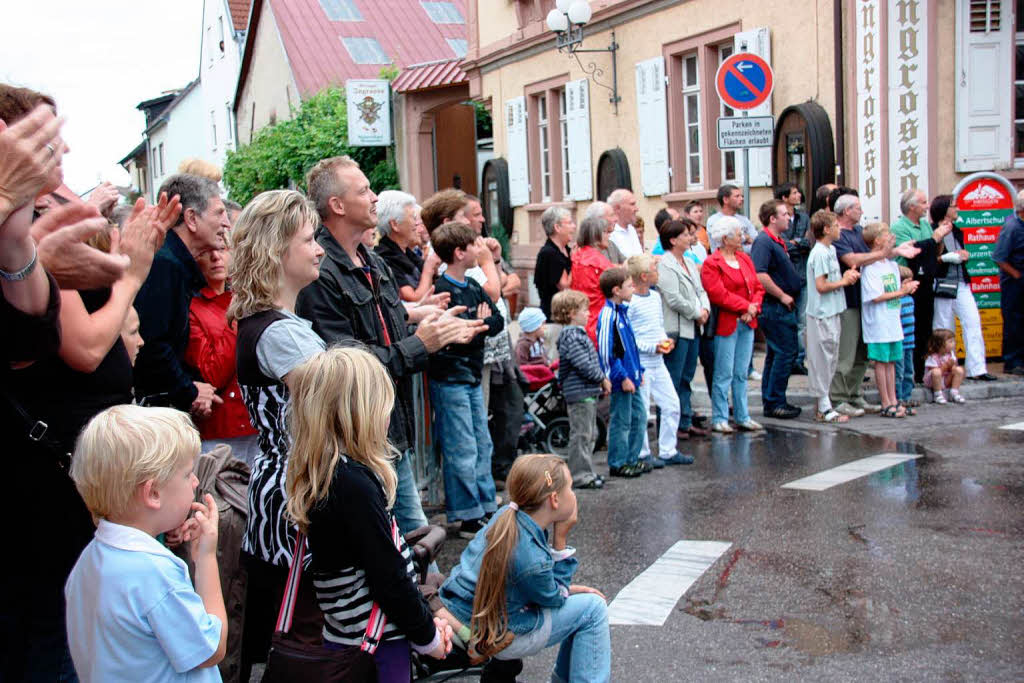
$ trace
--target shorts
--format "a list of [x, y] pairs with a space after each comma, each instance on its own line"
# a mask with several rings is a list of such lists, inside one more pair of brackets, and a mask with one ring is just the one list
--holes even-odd
[[902, 341], [896, 341], [884, 343], [866, 343], [868, 360], [886, 363], [892, 363], [903, 359], [903, 345]]

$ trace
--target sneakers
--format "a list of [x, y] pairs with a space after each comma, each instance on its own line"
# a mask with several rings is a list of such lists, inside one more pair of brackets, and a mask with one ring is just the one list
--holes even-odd
[[987, 372], [985, 373], [968, 377], [969, 380], [976, 381], [996, 381], [997, 379], [995, 376]]
[[953, 402], [957, 404], [964, 404], [965, 400], [957, 389], [949, 389], [949, 399]]
[[604, 479], [599, 476], [595, 476], [593, 479], [579, 484], [574, 484], [574, 488], [579, 489], [587, 489], [598, 490], [604, 488]]
[[777, 419], [794, 419], [799, 416], [802, 411], [799, 407], [791, 406], [787, 404], [787, 405], [778, 406], [767, 411], [766, 410], [765, 416]]
[[621, 467], [613, 467], [609, 468], [609, 475], [613, 477], [630, 478], [635, 478], [641, 476], [642, 472], [635, 466], [627, 464]]
[[755, 369], [748, 374], [748, 380], [759, 381], [763, 380], [763, 375]]
[[641, 463], [648, 463], [654, 469], [662, 469], [664, 466], [663, 461], [660, 457], [652, 456], [640, 460]]
[[748, 420], [744, 422], [737, 425], [740, 430], [745, 431], [758, 431], [764, 429], [762, 425], [756, 422], [749, 418]]
[[715, 423], [712, 427], [712, 431], [725, 434], [729, 434], [734, 433], [735, 430], [731, 427], [730, 427], [728, 423], [723, 421]]
[[676, 453], [673, 457], [666, 459], [657, 458], [663, 463], [661, 466], [670, 465], [689, 465], [694, 463], [694, 457], [685, 455], [678, 453]]
[[946, 397], [943, 391], [939, 390], [934, 392], [934, 403], [942, 405], [946, 405], [948, 402]]
[[645, 474], [653, 471], [654, 467], [650, 461], [650, 458], [646, 458], [638, 461], [634, 466], [641, 474]]
[[845, 415], [849, 417], [860, 417], [865, 414], [865, 410], [844, 401], [833, 409], [841, 415]]
[[461, 538], [468, 539], [472, 539], [476, 536], [478, 532], [485, 528], [486, 524], [486, 518], [480, 518], [472, 520], [464, 520], [461, 522], [458, 534]]

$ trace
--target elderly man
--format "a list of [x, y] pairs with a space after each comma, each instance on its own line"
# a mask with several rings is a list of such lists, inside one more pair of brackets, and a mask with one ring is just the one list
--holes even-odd
[[[721, 210], [708, 217], [707, 226], [709, 236], [711, 229], [717, 221], [727, 216], [735, 217], [740, 222], [743, 234], [742, 238], [744, 251], [749, 254], [753, 243], [757, 235], [757, 230], [750, 220], [741, 213], [744, 206], [743, 191], [737, 186], [730, 184], [724, 184], [719, 187], [716, 197]], [[710, 246], [712, 252], [718, 249], [720, 245], [714, 239], [710, 239]]]
[[764, 203], [759, 210], [759, 217], [764, 229], [756, 238], [751, 250], [751, 256], [758, 278], [765, 290], [759, 322], [766, 337], [767, 345], [761, 390], [764, 416], [780, 419], [794, 419], [800, 415], [801, 409], [788, 403], [786, 393], [789, 379], [798, 353], [796, 308], [796, 299], [799, 295], [801, 282], [781, 236], [789, 229], [790, 217], [785, 202], [773, 199]]
[[169, 178], [158, 192], [180, 197], [182, 210], [177, 223], [168, 233], [163, 246], [156, 252], [149, 275], [136, 296], [134, 304], [140, 319], [140, 331], [145, 343], [138, 355], [134, 369], [136, 399], [149, 405], [170, 406], [205, 416], [210, 414], [213, 403], [222, 403], [211, 384], [195, 381], [183, 362], [189, 338], [189, 309], [192, 298], [207, 284], [195, 259], [201, 254], [222, 245], [230, 226], [228, 214], [216, 183], [205, 178], [186, 174], [177, 174]]
[[1024, 376], [1024, 278], [1024, 206], [1024, 189], [1016, 196], [1016, 215], [1008, 217], [1001, 231], [993, 253], [993, 258], [1000, 270], [1000, 281], [1001, 295], [1000, 300], [1003, 323], [1003, 338], [1002, 351], [1005, 373]]
[[390, 267], [394, 274], [402, 301], [418, 302], [430, 293], [440, 261], [431, 251], [425, 260], [419, 257], [412, 248], [419, 243], [416, 222], [417, 203], [414, 195], [399, 191], [389, 190], [378, 195], [377, 210], [377, 228], [380, 238], [374, 250]]
[[934, 312], [934, 297], [933, 286], [943, 239], [952, 229], [951, 223], [947, 222], [933, 228], [927, 219], [928, 203], [926, 194], [918, 188], [912, 188], [902, 194], [900, 200], [901, 217], [892, 224], [891, 229], [896, 243], [911, 241], [920, 251], [919, 255], [911, 260], [900, 256], [898, 262], [909, 267], [920, 284], [913, 296], [915, 308], [914, 378], [916, 382], [922, 381], [928, 344], [932, 332]]
[[637, 204], [636, 199], [632, 192], [626, 189], [616, 189], [608, 196], [607, 203], [614, 213], [613, 227], [609, 241], [609, 257], [612, 262], [618, 264], [624, 263], [629, 257], [642, 254], [644, 250], [634, 224], [637, 213]]
[[377, 225], [377, 199], [359, 165], [346, 155], [322, 160], [307, 175], [308, 193], [321, 218], [322, 227], [317, 233], [317, 240], [325, 252], [320, 265], [320, 277], [299, 293], [295, 312], [313, 323], [314, 330], [328, 344], [356, 341], [363, 343], [385, 365], [396, 385], [395, 400], [388, 431], [390, 443], [404, 455], [395, 463], [399, 481], [394, 511], [400, 529], [404, 534], [427, 523], [408, 457], [415, 442], [411, 382], [413, 375], [426, 369], [428, 355], [459, 339], [463, 332], [464, 322], [448, 313], [439, 317], [433, 314], [421, 320], [414, 334], [409, 335], [406, 310], [400, 300], [396, 276], [380, 256], [366, 248], [361, 240], [365, 232]]

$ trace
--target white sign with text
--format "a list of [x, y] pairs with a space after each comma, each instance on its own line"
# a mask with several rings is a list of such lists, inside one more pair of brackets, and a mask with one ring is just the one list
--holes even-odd
[[723, 150], [749, 148], [772, 147], [774, 135], [774, 118], [770, 116], [760, 116], [756, 117], [718, 117], [718, 147]]

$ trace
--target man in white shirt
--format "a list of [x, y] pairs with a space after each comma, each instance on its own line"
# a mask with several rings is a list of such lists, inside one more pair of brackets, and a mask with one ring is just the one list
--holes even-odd
[[614, 255], [613, 262], [619, 264], [625, 262], [629, 257], [643, 254], [644, 250], [633, 224], [637, 213], [637, 200], [631, 191], [624, 189], [616, 189], [608, 197], [607, 204], [611, 206], [616, 216], [615, 226], [610, 237], [610, 254]]
[[[757, 235], [757, 230], [748, 218], [741, 213], [744, 205], [743, 191], [739, 187], [729, 184], [724, 184], [717, 190], [717, 200], [720, 206], [720, 211], [709, 217], [706, 227], [710, 237], [710, 231], [713, 225], [724, 216], [732, 216], [739, 220], [743, 228], [743, 250], [749, 254], [754, 240]], [[720, 246], [712, 237], [710, 241], [711, 252], [716, 251]]]

